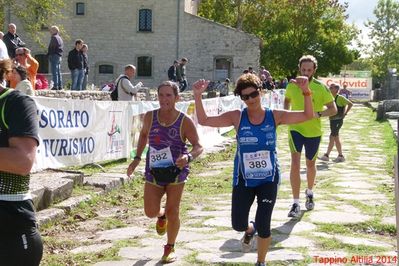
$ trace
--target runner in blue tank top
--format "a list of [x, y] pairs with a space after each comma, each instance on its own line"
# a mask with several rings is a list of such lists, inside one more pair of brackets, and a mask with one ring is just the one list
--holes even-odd
[[[148, 142], [149, 146], [146, 158], [146, 167], [145, 174], [146, 180], [144, 190], [144, 207], [145, 213], [148, 217], [153, 218], [157, 217], [156, 230], [159, 235], [167, 234], [167, 243], [164, 247], [164, 253], [162, 257], [162, 263], [168, 263], [176, 260], [174, 245], [180, 228], [179, 209], [184, 186], [189, 172], [189, 163], [201, 154], [203, 149], [199, 142], [199, 138], [193, 121], [174, 107], [179, 98], [178, 93], [179, 89], [176, 83], [169, 81], [164, 81], [158, 88], [158, 97], [160, 108], [146, 113], [143, 122], [143, 126], [140, 132], [136, 155], [134, 159], [130, 164], [127, 170], [128, 177], [133, 173], [140, 161], [144, 149]], [[166, 204], [165, 208], [161, 208], [161, 200], [164, 194], [166, 194]], [[186, 144], [186, 139], [192, 144], [192, 150], [188, 152]]]
[[[265, 265], [265, 259], [271, 240], [271, 234], [270, 227], [272, 211], [276, 200], [280, 174], [277, 158], [276, 147], [276, 127], [281, 124], [289, 124], [303, 122], [313, 117], [312, 98], [307, 77], [301, 76], [292, 81], [300, 87], [303, 93], [305, 107], [303, 111], [265, 110], [261, 103], [260, 91], [262, 87], [259, 77], [253, 74], [242, 74], [237, 81], [234, 94], [239, 96], [247, 106], [243, 111], [237, 110], [226, 112], [217, 116], [207, 116], [203, 107], [201, 94], [206, 90], [209, 81], [199, 80], [193, 84], [196, 111], [199, 123], [204, 126], [219, 127], [234, 126], [237, 140], [237, 149], [234, 164], [232, 201], [232, 228], [237, 231], [246, 231], [241, 241], [244, 253], [251, 250], [255, 233], [257, 232], [258, 259], [256, 265]], [[249, 212], [256, 196], [258, 205], [254, 222], [248, 223]]]

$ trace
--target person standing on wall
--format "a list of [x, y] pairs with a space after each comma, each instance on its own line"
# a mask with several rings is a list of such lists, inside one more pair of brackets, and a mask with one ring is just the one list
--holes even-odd
[[75, 90], [79, 91], [82, 90], [82, 84], [84, 76], [84, 70], [83, 55], [81, 51], [83, 44], [83, 40], [79, 39], [75, 41], [75, 45], [74, 49], [71, 50], [68, 55], [68, 68], [70, 69], [71, 73], [72, 84], [71, 85], [71, 90]]
[[63, 49], [63, 40], [59, 34], [59, 28], [56, 26], [52, 26], [50, 29], [51, 38], [50, 41], [48, 48], [48, 52], [47, 54], [49, 59], [52, 76], [53, 84], [52, 90], [61, 90], [62, 88], [61, 62], [62, 61]]

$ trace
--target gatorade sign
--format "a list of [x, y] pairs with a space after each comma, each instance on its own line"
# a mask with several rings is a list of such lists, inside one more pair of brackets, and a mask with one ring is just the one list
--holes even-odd
[[329, 77], [325, 78], [323, 77], [319, 77], [318, 79], [325, 83], [328, 86], [332, 84], [332, 83], [336, 83], [340, 85], [342, 89], [346, 84], [347, 89], [353, 92], [352, 93], [351, 99], [356, 100], [370, 100], [370, 92], [372, 88], [372, 79], [370, 78], [353, 78], [333, 77]]

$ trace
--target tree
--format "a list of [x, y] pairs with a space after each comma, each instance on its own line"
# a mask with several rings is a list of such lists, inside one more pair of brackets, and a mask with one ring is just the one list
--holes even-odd
[[375, 21], [368, 20], [365, 24], [365, 26], [371, 29], [369, 36], [372, 40], [372, 48], [369, 55], [374, 67], [373, 70], [373, 75], [382, 80], [386, 75], [389, 68], [398, 68], [399, 46], [399, 2], [392, 0], [379, 0], [375, 9], [374, 8]]
[[345, 23], [347, 5], [342, 5], [336, 0], [259, 0], [255, 1], [213, 0], [202, 0], [200, 7], [200, 15], [205, 17], [237, 28], [241, 25], [242, 30], [254, 34], [263, 40], [263, 46], [261, 52], [261, 64], [266, 66], [276, 76], [291, 76], [296, 75], [298, 60], [303, 54], [312, 54], [318, 59], [319, 63], [318, 73], [322, 75], [332, 72], [339, 72], [342, 66], [350, 63], [360, 55], [357, 51], [348, 49], [348, 45], [356, 39], [357, 29]]
[[43, 33], [42, 29], [50, 26], [56, 21], [62, 17], [61, 10], [65, 5], [63, 0], [0, 0], [0, 10], [4, 10], [7, 12], [0, 12], [0, 23], [5, 29], [4, 24], [6, 23], [5, 16], [9, 16], [11, 14], [15, 15], [18, 18], [26, 32], [32, 37], [32, 39], [41, 44], [41, 33]]

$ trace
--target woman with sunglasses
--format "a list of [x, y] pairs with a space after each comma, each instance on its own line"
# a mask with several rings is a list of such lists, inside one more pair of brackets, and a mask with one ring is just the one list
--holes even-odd
[[[237, 140], [237, 149], [234, 164], [232, 201], [232, 228], [237, 231], [246, 231], [241, 241], [243, 252], [249, 252], [252, 247], [255, 233], [257, 233], [258, 258], [256, 265], [265, 265], [265, 259], [271, 240], [271, 232], [270, 227], [272, 211], [277, 197], [277, 190], [280, 179], [280, 173], [276, 150], [276, 126], [283, 124], [298, 123], [310, 119], [314, 116], [312, 105], [311, 91], [308, 85], [308, 78], [301, 76], [291, 81], [300, 87], [303, 93], [305, 106], [304, 111], [271, 110], [264, 108], [261, 104], [260, 90], [262, 89], [262, 84], [258, 76], [248, 73], [240, 76], [236, 83], [234, 94], [239, 96], [243, 100], [247, 107], [242, 110], [229, 111], [216, 116], [207, 116], [203, 106], [201, 94], [206, 90], [209, 81], [199, 80], [193, 84], [196, 111], [199, 123], [204, 126], [217, 127], [223, 127], [234, 126]], [[255, 220], [248, 223], [248, 219], [251, 206], [256, 196], [258, 205]]]

